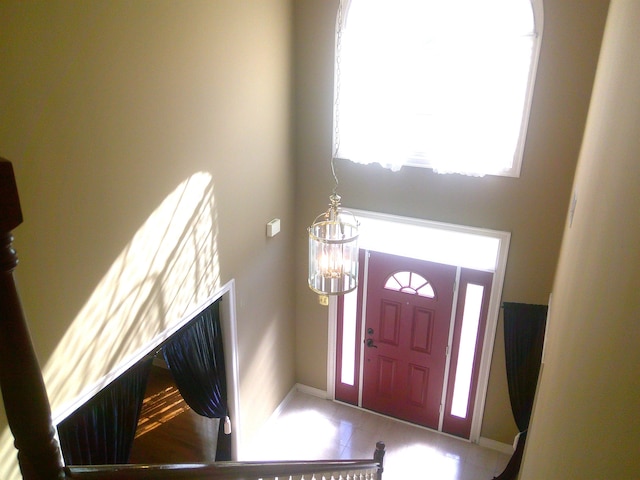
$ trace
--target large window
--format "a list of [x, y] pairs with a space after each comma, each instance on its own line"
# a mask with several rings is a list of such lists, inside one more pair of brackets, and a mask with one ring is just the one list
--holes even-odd
[[336, 130], [339, 137], [338, 157], [361, 163], [377, 163], [395, 170], [405, 165], [428, 167], [442, 173], [519, 176], [541, 30], [541, 7], [532, 0], [346, 0], [337, 44], [339, 60], [336, 89]]

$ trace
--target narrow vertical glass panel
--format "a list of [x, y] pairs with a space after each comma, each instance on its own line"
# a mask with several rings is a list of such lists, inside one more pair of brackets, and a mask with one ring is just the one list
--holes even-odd
[[357, 298], [357, 291], [356, 290], [344, 295], [343, 317], [342, 328], [343, 326], [342, 337], [342, 348], [341, 383], [351, 386], [355, 384], [355, 370], [356, 320]]
[[482, 302], [484, 290], [484, 286], [473, 284], [467, 284], [465, 300], [457, 365], [456, 367], [454, 388], [451, 411], [452, 415], [462, 418], [467, 418], [467, 412], [469, 400], [473, 364], [475, 353]]

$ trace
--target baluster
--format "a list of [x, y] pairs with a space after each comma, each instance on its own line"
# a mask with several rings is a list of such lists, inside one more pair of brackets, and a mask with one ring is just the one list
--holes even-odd
[[64, 473], [61, 459], [51, 420], [51, 413], [44, 383], [28, 330], [13, 276], [13, 272], [18, 262], [16, 253], [12, 246], [13, 238], [11, 231], [22, 222], [21, 210], [12, 166], [10, 162], [0, 158], [0, 384], [8, 422], [14, 437], [21, 471], [24, 479], [33, 480], [64, 479]]

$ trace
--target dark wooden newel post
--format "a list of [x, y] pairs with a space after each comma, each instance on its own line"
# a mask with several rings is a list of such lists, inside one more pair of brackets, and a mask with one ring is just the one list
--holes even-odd
[[59, 449], [52, 424], [50, 407], [40, 368], [32, 345], [24, 314], [12, 273], [18, 262], [16, 253], [12, 246], [13, 237], [11, 231], [23, 222], [16, 184], [11, 163], [0, 158], [0, 383], [8, 422], [14, 437], [23, 478], [37, 480], [63, 479], [64, 475]]

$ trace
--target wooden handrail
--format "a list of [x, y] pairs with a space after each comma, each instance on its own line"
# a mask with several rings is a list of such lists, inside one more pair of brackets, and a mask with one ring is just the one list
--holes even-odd
[[287, 477], [291, 475], [298, 475], [317, 474], [337, 472], [344, 473], [358, 471], [367, 471], [376, 472], [376, 479], [382, 479], [382, 462], [385, 446], [383, 442], [377, 442], [374, 459], [352, 460], [285, 461], [267, 462], [218, 462], [214, 464], [160, 465], [114, 465], [92, 466], [74, 466], [66, 467], [67, 478], [82, 480], [168, 479], [177, 480], [187, 479], [228, 480], [253, 480], [264, 477]]
[[219, 462], [215, 464], [64, 466], [51, 418], [51, 410], [42, 375], [32, 343], [13, 275], [18, 262], [17, 255], [12, 245], [13, 239], [11, 231], [22, 223], [22, 216], [13, 167], [9, 161], [0, 158], [0, 385], [8, 423], [14, 437], [22, 476], [26, 480], [49, 480], [80, 479], [106, 480], [143, 479], [180, 479], [253, 480], [264, 477], [328, 473], [333, 472], [374, 471], [379, 480], [382, 474], [385, 445], [381, 442], [377, 443], [373, 459], [293, 462]]

